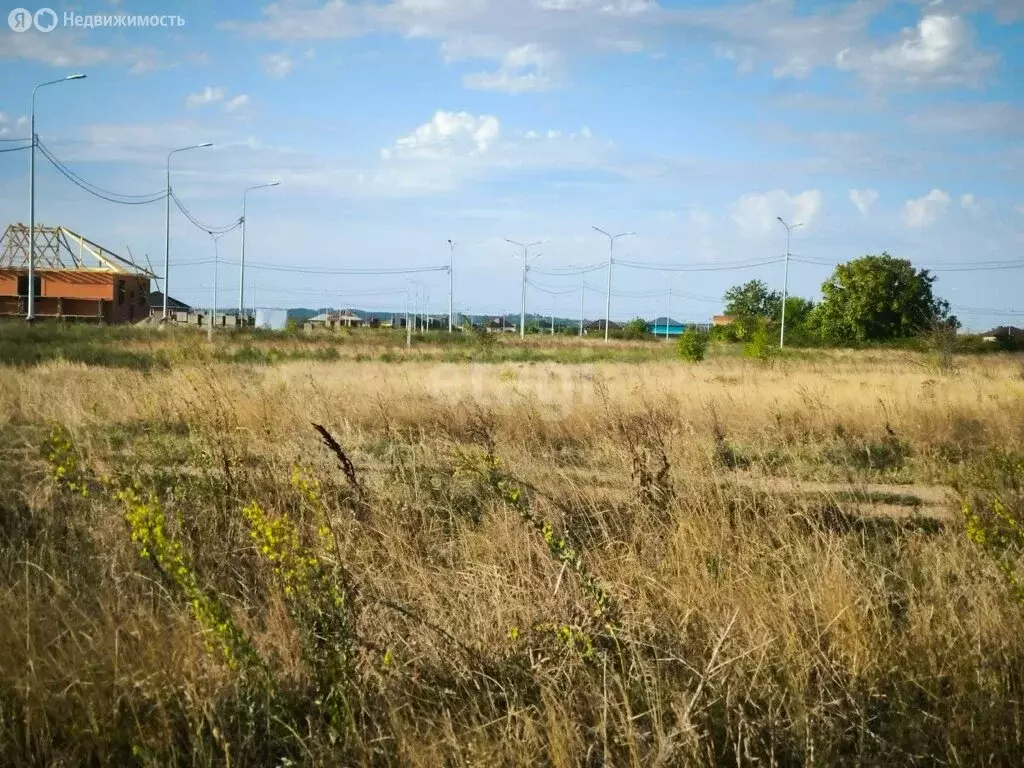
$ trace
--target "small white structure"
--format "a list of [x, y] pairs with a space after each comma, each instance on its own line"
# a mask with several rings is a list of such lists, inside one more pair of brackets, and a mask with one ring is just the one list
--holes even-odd
[[273, 330], [284, 330], [287, 322], [287, 310], [281, 309], [257, 309], [255, 317], [255, 327]]

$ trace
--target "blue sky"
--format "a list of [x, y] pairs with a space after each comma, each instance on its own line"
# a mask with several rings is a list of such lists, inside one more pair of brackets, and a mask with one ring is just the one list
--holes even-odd
[[[665, 314], [685, 320], [703, 320], [719, 310], [723, 289], [755, 277], [782, 288], [782, 263], [732, 269], [732, 263], [770, 260], [785, 252], [785, 231], [775, 217], [805, 224], [793, 233], [792, 252], [807, 260], [790, 265], [790, 292], [815, 298], [833, 263], [884, 250], [937, 270], [937, 288], [970, 328], [1021, 320], [998, 311], [1023, 312], [1024, 269], [964, 270], [960, 266], [1024, 259], [1024, 1], [1011, 0], [860, 0], [822, 3], [791, 0], [354, 0], [198, 3], [95, 0], [92, 4], [50, 4], [58, 15], [177, 14], [181, 27], [11, 30], [0, 21], [0, 139], [26, 137], [30, 92], [36, 84], [81, 70], [88, 78], [39, 90], [36, 113], [39, 139], [79, 175], [110, 191], [140, 195], [162, 190], [167, 150], [209, 140], [216, 146], [174, 155], [171, 186], [200, 220], [219, 226], [239, 219], [243, 188], [279, 179], [281, 186], [249, 193], [246, 292], [254, 285], [258, 305], [403, 308], [409, 279], [393, 275], [344, 275], [257, 269], [260, 263], [319, 269], [437, 266], [448, 263], [448, 238], [456, 240], [455, 309], [489, 313], [519, 310], [521, 266], [504, 240], [545, 241], [531, 277], [529, 310], [573, 316], [579, 311], [579, 277], [550, 273], [607, 259], [607, 241], [590, 227], [638, 233], [616, 242], [616, 260], [722, 267], [711, 272], [614, 269], [613, 319]], [[163, 272], [164, 205], [113, 205], [74, 187], [37, 154], [37, 222], [67, 226], [116, 251], [148, 257]], [[170, 294], [200, 306], [212, 299], [213, 240], [172, 208]], [[0, 224], [27, 220], [28, 152], [0, 153]], [[237, 304], [238, 231], [218, 240], [220, 305]], [[447, 276], [440, 272], [412, 276], [430, 309], [447, 310]], [[603, 316], [605, 272], [587, 274], [586, 313]]]

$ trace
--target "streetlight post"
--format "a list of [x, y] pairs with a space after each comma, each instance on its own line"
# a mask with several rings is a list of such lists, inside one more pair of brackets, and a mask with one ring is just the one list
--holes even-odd
[[28, 293], [26, 313], [26, 322], [34, 320], [35, 302], [35, 190], [34, 182], [35, 170], [35, 150], [37, 143], [37, 137], [35, 127], [35, 94], [38, 89], [50, 85], [72, 80], [84, 79], [86, 74], [76, 73], [56, 80], [45, 82], [34, 87], [31, 94], [30, 125], [31, 140], [30, 157], [29, 203], [30, 211], [29, 254], [28, 277]]
[[780, 216], [776, 219], [786, 228], [787, 234], [787, 239], [785, 263], [784, 274], [784, 291], [781, 315], [780, 340], [780, 349], [784, 348], [786, 304], [788, 299], [788, 270], [790, 255], [791, 230], [803, 226], [803, 222], [791, 225], [787, 224]]
[[166, 166], [165, 211], [165, 251], [163, 297], [162, 322], [166, 323], [168, 319], [169, 269], [170, 216], [171, 187], [170, 182], [170, 162], [172, 154], [199, 148], [211, 147], [213, 143], [207, 142], [205, 143], [174, 149], [168, 152]]
[[607, 278], [606, 305], [605, 341], [609, 341], [610, 312], [610, 308], [612, 277], [612, 265], [614, 261], [614, 241], [620, 237], [636, 235], [636, 232], [626, 232], [613, 235], [593, 225], [593, 229], [609, 238], [609, 256]]
[[671, 278], [670, 276], [670, 282], [668, 292], [668, 301], [665, 328], [665, 336], [666, 342], [669, 341], [669, 325], [671, 321], [672, 292]]
[[240, 265], [239, 296], [238, 322], [241, 324], [244, 313], [244, 277], [245, 255], [246, 213], [246, 197], [248, 192], [253, 190], [270, 187], [274, 187], [279, 185], [279, 181], [251, 186], [244, 190], [243, 195], [243, 205], [241, 223], [241, 242]]
[[453, 277], [454, 255], [454, 250], [455, 242], [449, 238], [448, 242], [450, 251], [450, 261], [448, 270], [449, 278], [448, 303], [449, 307], [448, 332], [452, 334], [454, 323], [453, 300]]
[[411, 348], [412, 331], [410, 323], [410, 301], [409, 288], [407, 285], [405, 293], [405, 315], [406, 337], [406, 348]]
[[[520, 331], [521, 339], [525, 339], [526, 290], [527, 286], [527, 278], [529, 257], [528, 252], [529, 248], [539, 245], [545, 242], [544, 240], [526, 244], [506, 239], [506, 242], [517, 246], [523, 248], [523, 264], [522, 283]], [[538, 254], [533, 257], [537, 258], [541, 255]]]
[[218, 246], [220, 237], [227, 233], [210, 233], [214, 246], [214, 269], [213, 292], [213, 298], [211, 314], [209, 321], [208, 334], [208, 341], [213, 342], [214, 326], [217, 314], [218, 292], [218, 280], [219, 250]]

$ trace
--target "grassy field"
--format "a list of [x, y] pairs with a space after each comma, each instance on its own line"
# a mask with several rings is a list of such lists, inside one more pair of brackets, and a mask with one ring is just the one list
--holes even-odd
[[803, 351], [763, 364], [718, 347], [698, 366], [681, 363], [664, 342], [579, 345], [575, 339], [488, 342], [423, 338], [408, 352], [402, 339], [385, 334], [331, 338], [224, 336], [212, 347], [197, 333], [0, 326], [0, 762], [12, 765], [267, 765], [578, 766], [1024, 764], [1024, 591], [1019, 586], [1024, 505], [1024, 356], [944, 357], [906, 351]]

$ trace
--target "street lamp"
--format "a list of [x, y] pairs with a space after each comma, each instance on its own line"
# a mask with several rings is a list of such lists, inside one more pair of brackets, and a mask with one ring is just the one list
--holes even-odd
[[34, 87], [31, 94], [30, 125], [31, 138], [30, 161], [30, 186], [29, 190], [30, 204], [29, 262], [28, 285], [28, 295], [26, 321], [32, 321], [34, 317], [35, 301], [35, 239], [34, 235], [35, 215], [35, 191], [34, 186], [35, 164], [35, 148], [37, 144], [37, 137], [35, 127], [35, 94], [39, 88], [67, 81], [84, 79], [86, 74], [76, 73], [56, 80], [45, 82]]
[[[517, 246], [523, 248], [523, 266], [522, 285], [521, 314], [520, 331], [521, 339], [525, 338], [526, 291], [529, 256], [528, 253], [529, 248], [545, 243], [545, 240], [524, 244], [506, 238], [506, 242]], [[538, 258], [542, 254], [537, 254], [532, 258]]]
[[209, 320], [208, 337], [209, 341], [213, 342], [214, 326], [216, 321], [218, 298], [218, 276], [219, 254], [218, 244], [220, 237], [223, 237], [228, 232], [217, 233], [209, 232], [214, 244], [214, 270], [213, 293], [213, 301], [210, 319]]
[[279, 181], [268, 183], [248, 187], [243, 193], [243, 208], [241, 222], [241, 243], [240, 266], [239, 301], [238, 321], [241, 325], [244, 309], [244, 275], [245, 253], [246, 211], [246, 197], [248, 192], [253, 190], [270, 187], [274, 187], [279, 185]]
[[788, 297], [788, 268], [790, 256], [790, 250], [791, 230], [803, 226], [803, 222], [791, 225], [787, 224], [780, 216], [776, 219], [786, 228], [787, 234], [787, 240], [784, 275], [784, 293], [782, 305], [780, 336], [780, 349], [784, 347], [786, 305]]
[[613, 235], [593, 225], [593, 229], [609, 238], [609, 244], [610, 246], [607, 279], [606, 308], [605, 341], [609, 341], [610, 309], [611, 291], [612, 277], [612, 265], [614, 261], [614, 241], [620, 237], [636, 235], [636, 232], [626, 232]]
[[448, 332], [453, 333], [454, 318], [453, 307], [453, 277], [454, 255], [453, 255], [455, 244], [453, 240], [449, 239], [448, 242], [450, 250], [450, 262], [448, 271], [449, 277], [449, 288], [448, 297], [449, 309]]
[[165, 210], [165, 253], [162, 320], [165, 324], [168, 319], [169, 269], [170, 214], [171, 187], [170, 182], [170, 162], [172, 154], [199, 148], [211, 147], [212, 143], [209, 142], [175, 149], [168, 152], [166, 167]]

